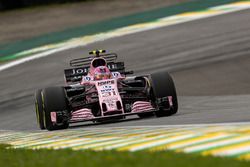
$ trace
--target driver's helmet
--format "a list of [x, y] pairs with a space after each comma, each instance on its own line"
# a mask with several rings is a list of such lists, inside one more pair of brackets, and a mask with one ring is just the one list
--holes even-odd
[[109, 69], [107, 68], [109, 67], [103, 66], [98, 66], [100, 67], [96, 67], [94, 71], [94, 80], [99, 80], [110, 79], [111, 77], [111, 73]]
[[105, 59], [101, 57], [97, 58], [94, 58], [91, 63], [94, 68], [96, 68], [100, 66], [106, 66], [107, 64]]

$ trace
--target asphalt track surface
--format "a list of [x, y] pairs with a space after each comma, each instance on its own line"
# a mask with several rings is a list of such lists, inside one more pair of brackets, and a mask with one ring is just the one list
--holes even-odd
[[[143, 32], [112, 39], [82, 47], [57, 53], [53, 55], [16, 66], [7, 70], [0, 72], [0, 130], [37, 130], [36, 120], [35, 116], [33, 95], [36, 89], [51, 86], [64, 84], [63, 75], [63, 69], [69, 67], [68, 63], [70, 59], [82, 57], [90, 50], [99, 48], [116, 52], [120, 55], [119, 60], [125, 61], [128, 69], [135, 70], [136, 74], [150, 73], [154, 71], [167, 70], [171, 73], [175, 81], [177, 90], [179, 97], [179, 111], [176, 115], [162, 118], [140, 119], [132, 116], [130, 120], [114, 123], [94, 125], [98, 127], [138, 126], [159, 125], [182, 124], [213, 123], [240, 122], [250, 122], [250, 116], [250, 21], [250, 9], [237, 12], [218, 16], [148, 31]], [[74, 128], [94, 127], [92, 125], [76, 125]]]

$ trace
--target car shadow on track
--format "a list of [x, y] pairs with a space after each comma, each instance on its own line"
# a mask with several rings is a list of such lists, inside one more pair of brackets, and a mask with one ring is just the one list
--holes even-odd
[[[137, 118], [133, 117], [135, 118], [129, 118], [118, 120], [113, 120], [102, 122], [88, 123], [84, 123], [80, 124], [80, 123], [76, 125], [72, 125], [68, 128], [70, 129], [74, 129], [84, 127], [92, 127], [94, 126], [101, 127], [101, 125], [116, 124], [124, 122], [128, 122], [133, 121], [142, 120], [142, 118], [136, 117]], [[144, 119], [150, 119], [155, 118], [154, 115], [153, 117], [143, 118]]]

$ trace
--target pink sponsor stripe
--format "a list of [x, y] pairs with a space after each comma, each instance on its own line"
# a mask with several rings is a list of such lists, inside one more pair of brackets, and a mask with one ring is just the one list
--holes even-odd
[[148, 108], [153, 109], [151, 106], [143, 106], [139, 107], [136, 107], [131, 110], [138, 109], [142, 110], [145, 109], [150, 109]]
[[134, 104], [138, 103], [142, 103], [147, 104], [151, 102], [145, 101], [137, 101], [135, 102], [134, 103]]
[[71, 118], [71, 121], [80, 120], [92, 119], [94, 117], [80, 117], [82, 118], [78, 117], [80, 118]]
[[94, 116], [91, 114], [82, 114], [80, 115], [72, 115], [72, 117], [76, 117], [87, 116]]
[[74, 111], [72, 114], [86, 112], [91, 112], [91, 110], [89, 109], [82, 109], [80, 110]]
[[51, 117], [51, 121], [54, 123], [56, 123], [57, 119], [56, 116], [56, 112], [52, 112], [50, 113]]
[[135, 105], [137, 106], [133, 106], [132, 108], [143, 107], [151, 106], [150, 107], [152, 106], [150, 105]]
[[136, 108], [137, 107], [144, 107], [148, 106], [152, 107], [151, 103], [149, 102], [142, 101], [138, 101], [134, 103], [132, 107], [132, 109]]
[[139, 104], [137, 105], [133, 105], [132, 109], [133, 108], [143, 106], [153, 106], [149, 104]]
[[140, 101], [135, 102], [133, 105], [142, 104], [150, 104], [150, 102]]
[[137, 105], [133, 105], [132, 108], [145, 107], [152, 107], [152, 105], [150, 104], [135, 104]]
[[168, 99], [170, 106], [173, 106], [172, 96], [168, 96]]
[[94, 117], [91, 115], [87, 115], [83, 116], [74, 116], [70, 118], [81, 118], [90, 117]]
[[145, 108], [133, 109], [132, 112], [140, 112], [144, 111], [153, 110], [155, 108], [149, 107]]
[[93, 119], [93, 116], [91, 115], [83, 115], [79, 116], [73, 116], [70, 118], [79, 118], [92, 117]]
[[87, 112], [83, 113], [85, 112], [81, 113], [71, 114], [73, 115], [92, 115], [92, 113]]
[[77, 113], [72, 113], [72, 115], [76, 115], [87, 114], [93, 114], [90, 112], [79, 112]]
[[146, 108], [142, 109], [135, 109], [131, 111], [133, 112], [141, 112], [145, 111], [152, 110], [152, 108]]

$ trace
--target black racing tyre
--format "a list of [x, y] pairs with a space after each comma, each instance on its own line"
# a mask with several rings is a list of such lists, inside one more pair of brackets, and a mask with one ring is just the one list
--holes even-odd
[[35, 94], [35, 102], [36, 116], [38, 125], [41, 130], [45, 129], [44, 123], [44, 119], [43, 119], [44, 117], [43, 104], [42, 100], [41, 89], [40, 89], [36, 91]]
[[178, 110], [178, 103], [176, 91], [173, 79], [172, 78], [169, 74], [168, 72], [164, 71], [162, 72], [158, 72], [151, 74], [150, 79], [151, 77], [151, 81], [154, 97], [155, 99], [160, 98], [171, 96], [172, 96], [173, 107], [168, 110], [164, 108], [160, 108], [159, 110], [155, 112], [155, 114], [157, 117], [168, 116], [175, 114]]
[[47, 130], [55, 130], [64, 129], [68, 128], [69, 124], [69, 122], [67, 121], [62, 123], [62, 125], [56, 125], [52, 123], [51, 118], [51, 112], [56, 111], [63, 111], [68, 110], [67, 100], [64, 88], [62, 87], [51, 87], [43, 90], [42, 92], [44, 103], [44, 123]]

